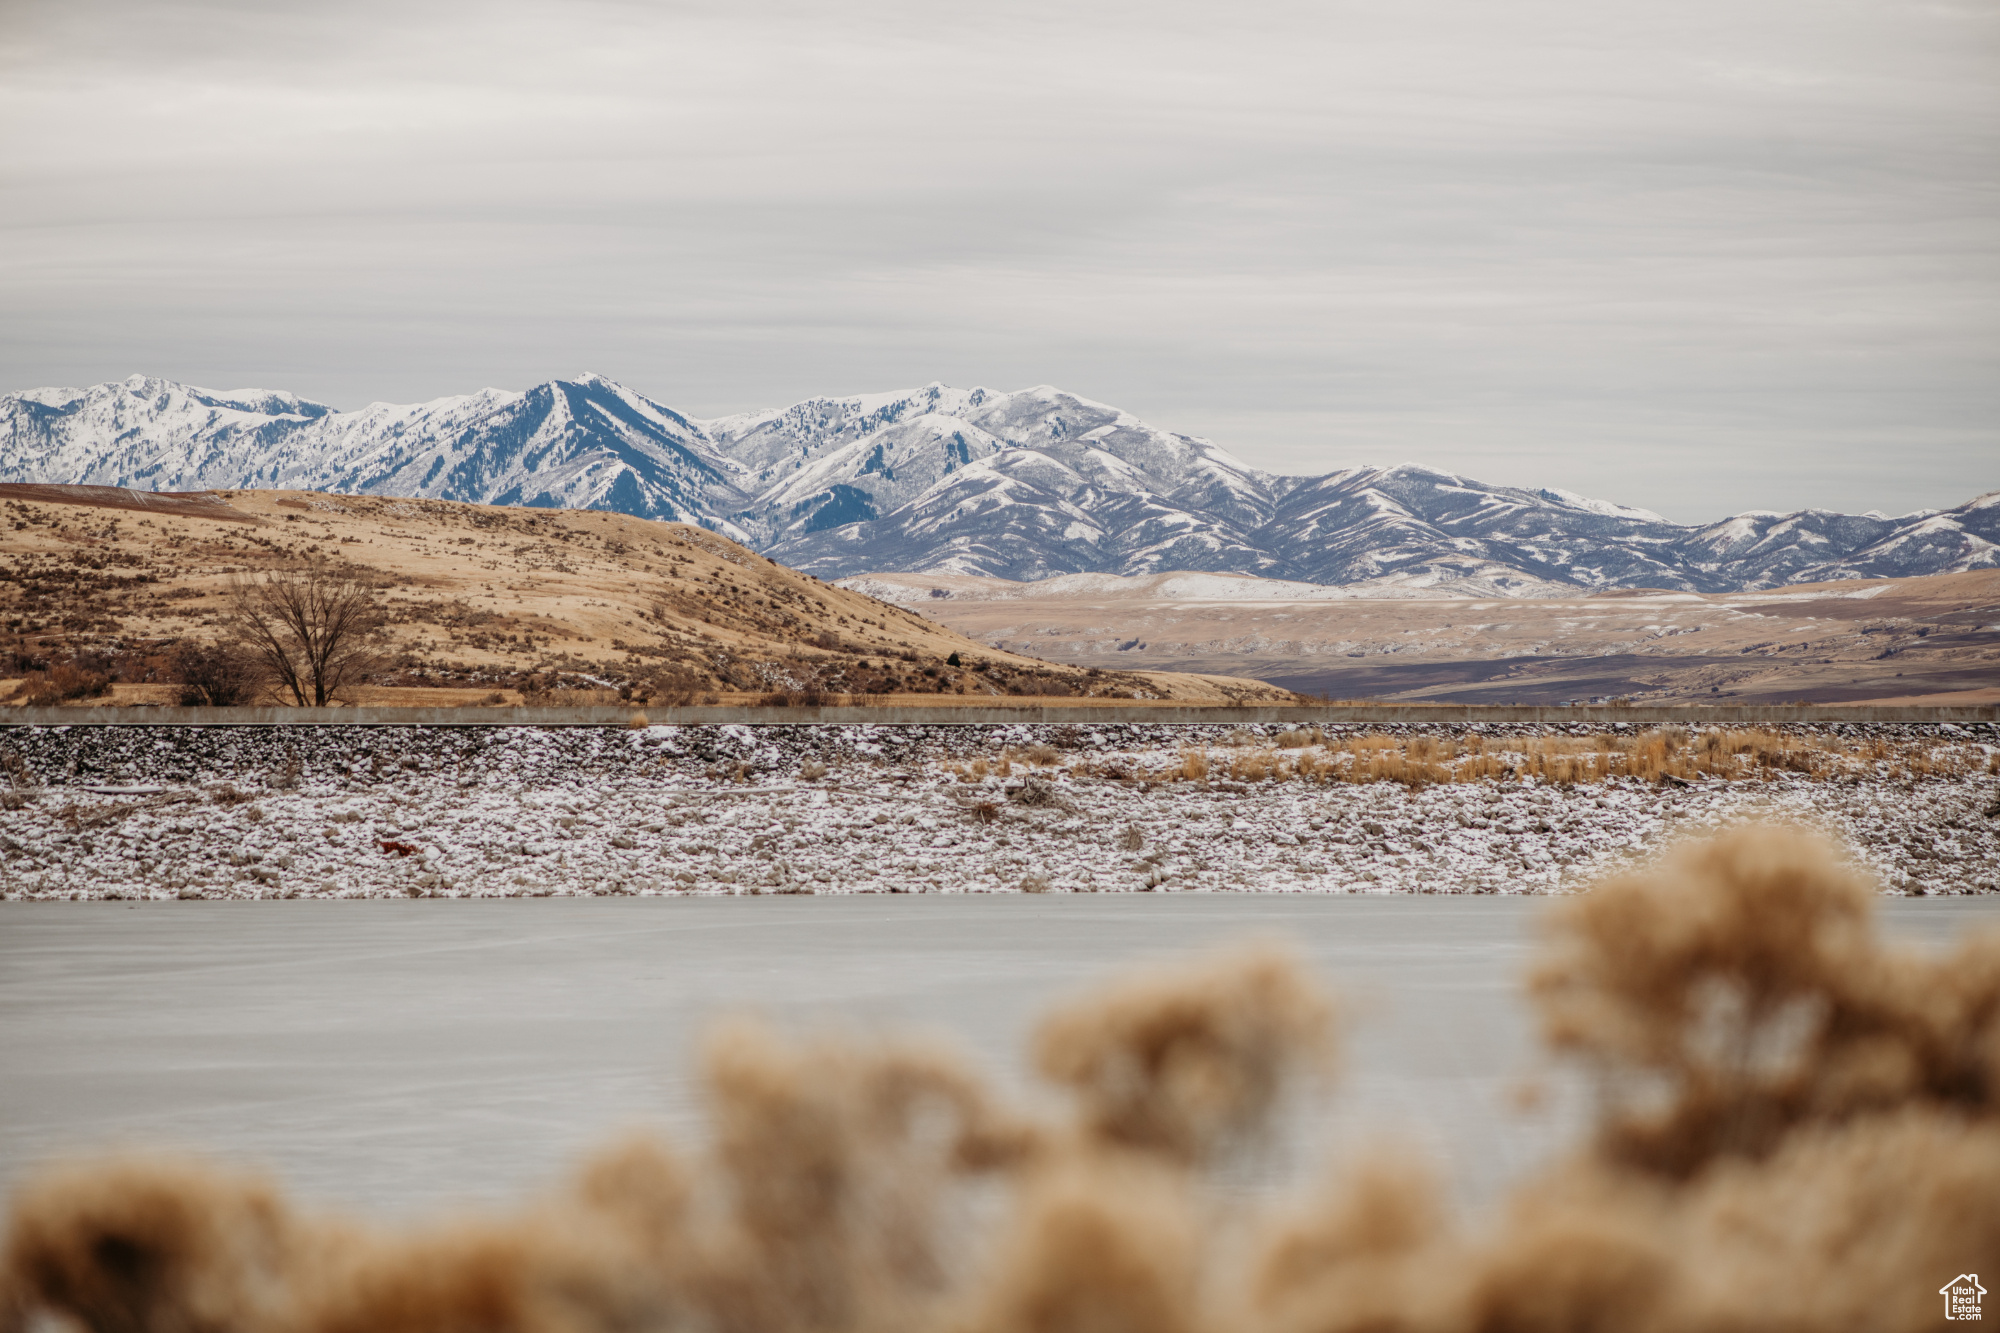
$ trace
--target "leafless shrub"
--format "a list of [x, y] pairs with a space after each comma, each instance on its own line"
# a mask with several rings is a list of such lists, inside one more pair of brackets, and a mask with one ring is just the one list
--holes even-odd
[[770, 707], [822, 707], [836, 702], [835, 698], [816, 687], [773, 690], [759, 696], [755, 702], [757, 706]]
[[625, 702], [617, 691], [606, 689], [581, 689], [553, 688], [539, 691], [525, 691], [523, 697], [529, 706], [544, 707], [585, 707], [614, 706]]
[[253, 795], [242, 791], [232, 784], [224, 783], [210, 789], [209, 795], [212, 803], [221, 806], [230, 806], [247, 803], [255, 799]]
[[372, 643], [386, 622], [372, 588], [322, 561], [239, 581], [231, 591], [232, 623], [275, 685], [299, 706], [326, 707], [339, 690], [360, 680], [379, 660]]
[[179, 687], [175, 702], [184, 707], [235, 707], [251, 703], [263, 684], [264, 670], [258, 656], [244, 645], [237, 643], [198, 644], [184, 641], [176, 646], [169, 657], [169, 675]]
[[1006, 788], [1006, 797], [1011, 802], [1032, 808], [1049, 808], [1071, 811], [1076, 807], [1060, 794], [1053, 784], [1031, 775], [1018, 785]]
[[1000, 815], [1000, 807], [998, 803], [991, 801], [976, 801], [969, 807], [970, 813], [975, 822], [982, 824], [991, 824], [997, 821]]
[[32, 772], [23, 756], [11, 746], [0, 747], [0, 774], [4, 774], [10, 787], [16, 789], [28, 788], [34, 785]]

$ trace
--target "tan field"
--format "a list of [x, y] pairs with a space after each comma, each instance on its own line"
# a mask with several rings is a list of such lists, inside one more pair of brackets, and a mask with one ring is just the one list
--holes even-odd
[[175, 643], [228, 637], [231, 589], [261, 572], [320, 560], [372, 586], [389, 616], [378, 669], [339, 701], [359, 705], [608, 702], [622, 698], [745, 702], [784, 693], [875, 697], [960, 696], [1214, 701], [1290, 698], [1286, 691], [1256, 682], [1189, 673], [1088, 669], [991, 649], [924, 617], [792, 571], [703, 529], [593, 511], [558, 511], [284, 491], [237, 491], [185, 498], [112, 489], [0, 485], [0, 702], [22, 703], [56, 663], [76, 663], [111, 682], [77, 704], [168, 703], [176, 696], [165, 656]]
[[2000, 689], [2000, 570], [1894, 580], [1802, 585], [1755, 593], [1707, 595], [1639, 590], [1538, 599], [1363, 597], [1338, 589], [1201, 572], [1138, 577], [1068, 576], [1032, 584], [944, 574], [881, 574], [844, 583], [900, 603], [987, 644], [1079, 665], [1200, 671], [1252, 676], [1323, 697], [1474, 703], [1547, 703], [1615, 697], [1648, 702], [1992, 702]]

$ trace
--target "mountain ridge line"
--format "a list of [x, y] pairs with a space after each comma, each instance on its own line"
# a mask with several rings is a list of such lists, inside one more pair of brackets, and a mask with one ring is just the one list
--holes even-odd
[[896, 570], [1036, 581], [1064, 574], [1232, 573], [1307, 583], [1517, 597], [1624, 588], [1736, 593], [1797, 583], [1949, 573], [2000, 566], [2000, 490], [1956, 506], [1901, 515], [1754, 510], [1698, 526], [1556, 488], [1503, 487], [1412, 464], [1291, 477], [1251, 467], [1208, 439], [1158, 429], [1122, 410], [1045, 385], [1013, 392], [945, 387], [808, 399], [787, 407], [706, 419], [679, 412], [599, 375], [344, 412], [281, 390], [212, 391], [145, 376], [78, 389], [36, 389], [0, 396], [0, 480], [167, 490], [303, 489], [542, 508], [592, 509], [699, 524], [804, 572], [831, 579]]

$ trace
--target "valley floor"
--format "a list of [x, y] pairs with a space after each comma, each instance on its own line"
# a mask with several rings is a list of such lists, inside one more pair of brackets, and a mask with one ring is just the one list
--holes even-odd
[[[0, 810], [0, 894], [10, 899], [511, 896], [634, 894], [1125, 892], [1523, 893], [1574, 890], [1679, 836], [1751, 816], [1809, 821], [1842, 837], [1890, 893], [1953, 894], [2000, 891], [2000, 728], [1840, 725], [1769, 732], [1777, 755], [1832, 755], [1816, 774], [1747, 766], [1740, 779], [1614, 776], [1557, 784], [1510, 774], [1639, 764], [1647, 735], [1591, 738], [1575, 727], [1330, 729], [1304, 748], [1278, 729], [1151, 726], [529, 728], [18, 728], [0, 735], [0, 759], [14, 782]], [[1507, 776], [1431, 783], [1326, 780], [1384, 745], [1429, 754], [1434, 744]]]
[[1404, 702], [1549, 704], [1627, 699], [1648, 703], [1856, 703], [1920, 698], [1967, 703], [1983, 702], [2000, 684], [2000, 570], [1815, 585], [1711, 595], [1640, 589], [1514, 599], [1457, 595], [1367, 596], [1364, 591], [1189, 572], [1130, 579], [1075, 575], [1026, 585], [965, 576], [886, 574], [845, 581], [985, 642], [1075, 665], [1244, 675], [1316, 697]]

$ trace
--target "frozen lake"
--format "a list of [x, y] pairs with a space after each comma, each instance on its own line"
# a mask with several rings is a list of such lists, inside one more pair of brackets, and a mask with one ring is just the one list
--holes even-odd
[[[1257, 937], [1289, 940], [1346, 1000], [1353, 1019], [1339, 1086], [1306, 1113], [1291, 1169], [1308, 1170], [1321, 1152], [1397, 1136], [1438, 1154], [1468, 1199], [1479, 1200], [1559, 1146], [1576, 1128], [1581, 1098], [1567, 1080], [1539, 1112], [1513, 1110], [1510, 1090], [1541, 1067], [1520, 988], [1546, 899], [1208, 895], [898, 896], [839, 897], [87, 903], [0, 903], [0, 1188], [39, 1160], [124, 1146], [190, 1148], [268, 1166], [306, 1200], [395, 1214], [509, 1198], [552, 1179], [585, 1148], [623, 1127], [653, 1124], [685, 1138], [700, 1130], [692, 1053], [712, 1019], [758, 1011], [789, 1025], [945, 1031], [997, 1077], [1020, 1087], [1024, 1036], [1050, 1005], [1129, 964]], [[1942, 944], [1967, 928], [2000, 926], [2000, 898], [1882, 901], [1882, 918], [1895, 936]]]

